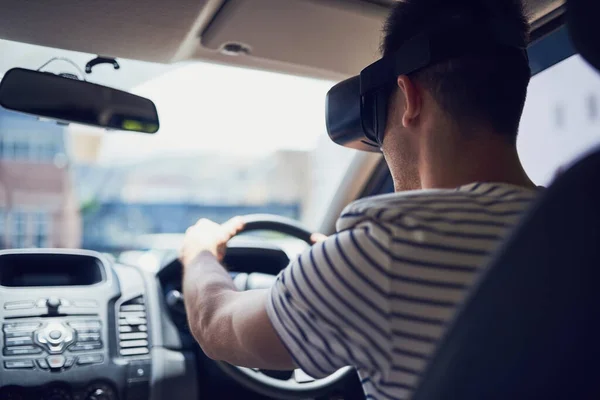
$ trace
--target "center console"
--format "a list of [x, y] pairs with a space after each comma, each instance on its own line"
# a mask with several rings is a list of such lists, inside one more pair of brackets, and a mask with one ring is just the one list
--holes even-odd
[[152, 370], [151, 333], [146, 302], [147, 294], [141, 275], [129, 269], [127, 281], [120, 284], [119, 275], [99, 253], [81, 251], [5, 251], [0, 253], [0, 380], [0, 399], [47, 400], [147, 400], [150, 396], [150, 383]]

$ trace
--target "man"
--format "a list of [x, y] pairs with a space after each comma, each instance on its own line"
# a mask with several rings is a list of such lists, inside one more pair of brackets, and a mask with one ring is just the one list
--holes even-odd
[[[516, 137], [531, 74], [526, 58], [520, 53], [492, 47], [443, 61], [406, 76], [398, 76], [391, 94], [382, 150], [399, 193], [360, 200], [347, 207], [336, 224], [338, 233], [316, 244], [281, 272], [273, 289], [237, 293], [221, 262], [226, 242], [243, 227], [239, 218], [220, 225], [203, 219], [188, 230], [182, 252], [186, 309], [193, 334], [209, 357], [237, 365], [270, 369], [291, 369], [298, 366], [314, 377], [323, 377], [348, 364], [357, 367], [366, 392], [374, 398], [409, 398], [450, 317], [491, 254], [535, 196], [535, 187], [522, 168], [516, 151]], [[440, 16], [470, 14], [482, 19], [501, 17], [519, 26], [523, 41], [527, 42], [528, 26], [519, 1], [433, 0], [400, 1], [393, 9], [386, 24], [382, 48], [384, 57], [394, 52], [423, 27]]]

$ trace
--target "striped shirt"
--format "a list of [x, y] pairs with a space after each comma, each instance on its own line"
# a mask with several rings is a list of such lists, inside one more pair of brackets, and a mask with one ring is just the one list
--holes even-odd
[[347, 365], [356, 366], [368, 399], [406, 399], [410, 397], [449, 320], [492, 253], [535, 196], [537, 191], [506, 184], [474, 183], [451, 190], [432, 190], [398, 193], [363, 199], [353, 203], [346, 208], [337, 222], [337, 233], [303, 253], [281, 273], [272, 289], [267, 309], [270, 320], [298, 366], [313, 377], [324, 377]]

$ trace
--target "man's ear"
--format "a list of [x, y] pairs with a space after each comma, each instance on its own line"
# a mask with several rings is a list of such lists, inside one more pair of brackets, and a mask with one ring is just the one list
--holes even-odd
[[409, 127], [420, 114], [422, 106], [422, 96], [419, 88], [407, 75], [402, 75], [397, 78], [397, 84], [399, 88], [399, 95], [403, 97], [405, 109], [402, 115], [402, 124], [405, 128]]

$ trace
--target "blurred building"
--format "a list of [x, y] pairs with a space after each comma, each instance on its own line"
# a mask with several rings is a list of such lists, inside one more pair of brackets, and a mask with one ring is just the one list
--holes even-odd
[[271, 213], [297, 219], [301, 217], [304, 202], [309, 193], [308, 152], [280, 151], [260, 158], [247, 158], [229, 154], [198, 153], [187, 155], [162, 156], [120, 165], [78, 164], [75, 168], [78, 194], [82, 202], [82, 216], [84, 223], [83, 247], [105, 251], [115, 251], [138, 248], [140, 236], [183, 232], [200, 218], [209, 218], [220, 223], [234, 216], [257, 213]]
[[63, 127], [52, 123], [42, 122], [36, 118], [0, 109], [0, 248], [46, 247], [78, 247], [81, 242], [81, 222], [79, 214], [79, 207], [69, 169], [69, 162]]

